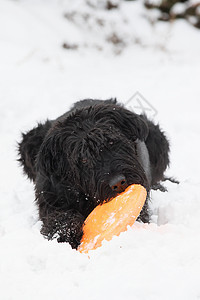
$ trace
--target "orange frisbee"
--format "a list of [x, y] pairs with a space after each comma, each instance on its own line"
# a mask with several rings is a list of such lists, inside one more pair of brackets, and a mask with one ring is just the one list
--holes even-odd
[[139, 184], [135, 184], [128, 187], [125, 191], [114, 198], [110, 201], [96, 207], [90, 214], [85, 221], [83, 229], [83, 236], [80, 245], [78, 249], [81, 253], [86, 253], [90, 250], [93, 250], [101, 246], [104, 239], [108, 241], [112, 239], [113, 236], [117, 236], [122, 232], [126, 231], [128, 225], [132, 226], [139, 215], [145, 202], [147, 193], [145, 188]]

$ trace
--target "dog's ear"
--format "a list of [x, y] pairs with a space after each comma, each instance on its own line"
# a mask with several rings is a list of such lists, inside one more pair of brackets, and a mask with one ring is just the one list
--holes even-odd
[[102, 119], [104, 119], [106, 123], [108, 120], [118, 128], [130, 139], [134, 141], [138, 139], [142, 141], [145, 141], [148, 135], [149, 129], [147, 123], [145, 122], [145, 118], [143, 118], [142, 114], [141, 116], [134, 113], [120, 106], [116, 105], [110, 105], [102, 107], [103, 108], [99, 110], [98, 116]]
[[124, 134], [134, 141], [138, 139], [141, 141], [145, 141], [148, 135], [149, 131], [148, 125], [142, 117], [142, 116], [136, 114], [130, 111], [126, 110], [122, 112], [121, 119], [121, 125], [123, 129]]
[[67, 158], [64, 152], [65, 147], [64, 147], [63, 143], [65, 140], [61, 138], [62, 136], [58, 134], [55, 134], [51, 133], [47, 135], [42, 144], [39, 151], [36, 162], [37, 171], [47, 176], [56, 175], [58, 176], [62, 174], [64, 175], [64, 171], [65, 173], [67, 169]]
[[36, 158], [41, 145], [48, 131], [51, 127], [51, 121], [48, 120], [44, 123], [38, 123], [38, 125], [29, 131], [25, 133], [22, 134], [22, 139], [20, 143], [18, 143], [18, 148], [19, 158], [18, 160], [22, 166], [25, 172], [31, 180], [35, 181], [36, 175], [35, 164], [35, 160]]

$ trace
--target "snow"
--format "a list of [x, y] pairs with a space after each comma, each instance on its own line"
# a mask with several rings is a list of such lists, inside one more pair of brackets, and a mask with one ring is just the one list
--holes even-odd
[[177, 3], [175, 4], [174, 4], [171, 10], [171, 13], [177, 15], [184, 14], [186, 7], [186, 5], [182, 3]]
[[[89, 7], [81, 1], [75, 1], [49, 0], [22, 1], [0, 0], [0, 128], [1, 138], [0, 161], [1, 165], [0, 176], [0, 298], [4, 300], [77, 299], [88, 299], [175, 300], [196, 300], [200, 298], [200, 198], [198, 189], [200, 184], [199, 168], [200, 164], [199, 148], [200, 142], [199, 98], [200, 58], [200, 31], [182, 20], [171, 23], [149, 24], [146, 18], [148, 12], [143, 7], [141, 1], [121, 2], [119, 10], [113, 10], [110, 15], [101, 8], [97, 9]], [[86, 255], [72, 249], [66, 244], [59, 244], [55, 241], [49, 242], [41, 236], [37, 210], [34, 201], [34, 187], [23, 175], [16, 161], [17, 147], [21, 132], [31, 129], [37, 122], [55, 118], [63, 113], [77, 100], [89, 97], [104, 99], [116, 96], [123, 104], [138, 91], [158, 111], [154, 121], [160, 123], [167, 133], [171, 143], [171, 165], [166, 175], [174, 176], [180, 180], [179, 186], [166, 181], [167, 193], [152, 191], [151, 196], [151, 206], [152, 216], [150, 225], [137, 223], [126, 232]], [[81, 20], [81, 11], [102, 16], [106, 23], [105, 29], [100, 30], [94, 23], [91, 28]], [[118, 31], [124, 42], [119, 45], [113, 45], [107, 39], [112, 30]], [[64, 15], [72, 10], [76, 10], [79, 23], [67, 20]], [[78, 45], [77, 50], [66, 50], [61, 47], [64, 42]]]

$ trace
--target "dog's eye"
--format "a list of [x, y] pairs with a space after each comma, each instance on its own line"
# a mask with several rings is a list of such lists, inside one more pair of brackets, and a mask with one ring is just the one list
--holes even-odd
[[82, 161], [83, 164], [86, 164], [87, 163], [87, 159], [85, 158], [83, 158]]
[[109, 145], [113, 146], [112, 145], [115, 143], [113, 141], [109, 141]]

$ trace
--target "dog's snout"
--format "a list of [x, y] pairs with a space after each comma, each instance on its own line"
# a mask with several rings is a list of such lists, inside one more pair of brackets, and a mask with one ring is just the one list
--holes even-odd
[[113, 191], [117, 192], [119, 193], [124, 191], [128, 185], [126, 179], [124, 175], [118, 175], [114, 177], [110, 180], [109, 185]]

